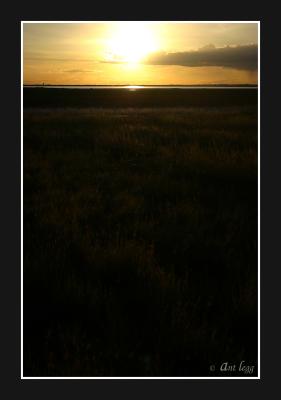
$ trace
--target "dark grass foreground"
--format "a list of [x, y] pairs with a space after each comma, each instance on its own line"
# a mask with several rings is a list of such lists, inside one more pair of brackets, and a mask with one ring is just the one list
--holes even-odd
[[[256, 106], [151, 109], [138, 108], [132, 109], [24, 110], [24, 376], [216, 376], [245, 375], [241, 372], [220, 373], [219, 368], [223, 361], [238, 365], [243, 359], [247, 365], [256, 365], [252, 375], [257, 375], [257, 125]], [[210, 365], [216, 365], [216, 372], [210, 372]]]

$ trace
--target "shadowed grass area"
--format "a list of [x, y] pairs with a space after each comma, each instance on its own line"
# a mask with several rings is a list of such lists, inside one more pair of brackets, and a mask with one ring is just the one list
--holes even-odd
[[211, 363], [219, 366], [222, 362], [237, 363], [244, 359], [250, 365], [256, 365], [257, 355], [257, 120], [256, 105], [236, 105], [224, 107], [84, 109], [24, 109], [24, 376], [208, 376]]

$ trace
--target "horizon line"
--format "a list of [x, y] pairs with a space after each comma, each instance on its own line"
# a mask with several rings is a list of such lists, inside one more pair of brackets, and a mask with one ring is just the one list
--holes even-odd
[[21, 86], [26, 87], [82, 87], [126, 87], [140, 88], [147, 87], [258, 87], [258, 84], [246, 84], [248, 83], [242, 84], [55, 84], [39, 83], [35, 83], [29, 84], [24, 82]]

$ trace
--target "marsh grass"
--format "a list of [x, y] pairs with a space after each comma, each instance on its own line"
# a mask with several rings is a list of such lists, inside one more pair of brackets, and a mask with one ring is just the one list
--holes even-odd
[[243, 360], [256, 366], [257, 350], [257, 123], [256, 106], [245, 105], [229, 107], [84, 109], [24, 109], [24, 376], [205, 376], [210, 374], [209, 365], [227, 361], [234, 363]]

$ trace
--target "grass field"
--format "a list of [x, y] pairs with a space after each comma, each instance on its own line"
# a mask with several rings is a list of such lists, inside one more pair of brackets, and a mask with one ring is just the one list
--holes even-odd
[[[190, 97], [184, 102], [168, 100], [152, 97], [129, 109], [127, 97], [120, 102], [114, 97], [115, 107], [109, 102], [102, 107], [89, 108], [90, 100], [80, 100], [83, 106], [79, 107], [73, 93], [55, 98], [55, 89], [39, 89], [36, 103], [36, 90], [24, 93], [24, 201], [24, 376], [216, 376], [224, 373], [210, 371], [210, 365], [220, 366], [221, 362], [238, 363], [244, 359], [248, 365], [257, 365], [257, 107], [255, 91], [238, 91], [231, 100], [223, 100], [226, 94], [219, 91], [211, 100], [194, 100], [194, 107]], [[42, 90], [49, 93], [42, 99]], [[73, 107], [62, 108], [63, 103]]]

